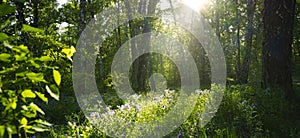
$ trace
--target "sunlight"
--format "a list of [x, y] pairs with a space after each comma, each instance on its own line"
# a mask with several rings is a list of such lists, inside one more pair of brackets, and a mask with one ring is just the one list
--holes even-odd
[[209, 4], [209, 0], [181, 0], [180, 2], [188, 6], [193, 9], [193, 10], [198, 11], [204, 8]]
[[67, 3], [69, 1], [67, 0], [57, 0], [58, 4], [59, 4], [58, 7], [59, 8], [61, 8], [63, 4]]

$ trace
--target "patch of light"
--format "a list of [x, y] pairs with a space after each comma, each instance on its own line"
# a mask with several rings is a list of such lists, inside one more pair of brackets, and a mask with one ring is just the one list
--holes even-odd
[[68, 0], [57, 0], [58, 4], [59, 4], [58, 7], [59, 8], [64, 4], [68, 2]]
[[67, 27], [70, 26], [74, 26], [71, 24], [66, 23], [68, 22], [62, 22], [61, 24], [57, 24], [57, 26], [59, 29], [59, 34], [62, 34], [66, 32], [67, 31]]
[[180, 2], [186, 5], [194, 10], [198, 12], [200, 10], [204, 8], [206, 7], [204, 6], [206, 6], [211, 2], [208, 0], [180, 0]]

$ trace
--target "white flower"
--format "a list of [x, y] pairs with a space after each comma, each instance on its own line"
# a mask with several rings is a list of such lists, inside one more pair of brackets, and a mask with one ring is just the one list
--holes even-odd
[[168, 93], [170, 91], [168, 90], [164, 90], [165, 93]]
[[140, 109], [139, 105], [135, 104], [133, 105], [135, 109], [139, 111]]
[[120, 109], [123, 110], [130, 110], [131, 108], [129, 104], [127, 102], [126, 104], [121, 106]]
[[108, 115], [113, 116], [115, 114], [114, 110], [110, 110], [108, 113]]

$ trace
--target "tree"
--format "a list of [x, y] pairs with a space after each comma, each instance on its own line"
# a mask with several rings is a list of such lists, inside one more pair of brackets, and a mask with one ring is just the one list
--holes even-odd
[[265, 0], [264, 4], [263, 21], [264, 24], [263, 27], [264, 28], [263, 33], [264, 38], [263, 43], [263, 88], [270, 88], [279, 87], [285, 91], [286, 97], [290, 97], [292, 93], [292, 87], [291, 66], [292, 46], [291, 48], [292, 42], [292, 37], [293, 25], [295, 10], [295, 4], [296, 0]]
[[256, 0], [248, 0], [247, 3], [247, 21], [246, 34], [245, 39], [246, 37], [246, 51], [244, 59], [243, 57], [243, 62], [241, 66], [241, 68], [238, 79], [239, 83], [240, 83], [244, 84], [248, 82], [248, 78], [250, 65], [251, 61], [251, 53], [253, 34], [253, 21], [256, 4]]
[[239, 76], [241, 68], [241, 60], [240, 62], [241, 57], [241, 53], [240, 40], [240, 26], [239, 11], [239, 1], [237, 0], [235, 1], [236, 7], [236, 27], [237, 25], [236, 40], [237, 54], [236, 61], [237, 59], [237, 78], [239, 78], [238, 76]]
[[[133, 89], [140, 92], [144, 92], [148, 89], [147, 84], [147, 79], [151, 73], [152, 71], [151, 63], [151, 59], [148, 54], [147, 56], [142, 56], [138, 58], [132, 66], [131, 80], [132, 82]], [[128, 19], [132, 19], [132, 12], [137, 12], [142, 13], [142, 14], [151, 16], [151, 15], [155, 14], [155, 10], [157, 5], [159, 1], [157, 0], [149, 0], [151, 1], [144, 0], [140, 0], [138, 8], [136, 9], [130, 5], [130, 1], [124, 1], [127, 12], [127, 17]], [[130, 21], [128, 22], [130, 31], [130, 37], [132, 38], [139, 34], [140, 33], [147, 34], [145, 33], [150, 33], [152, 30], [152, 22], [153, 18], [147, 18], [149, 17], [145, 18], [140, 21], [135, 21], [137, 22]], [[143, 47], [147, 48], [151, 45], [150, 42], [151, 39], [149, 35], [146, 35], [142, 37], [144, 44], [143, 42]], [[132, 53], [132, 57], [135, 57], [136, 52], [138, 48], [138, 46], [140, 46], [135, 40], [131, 40], [131, 45], [132, 51], [136, 51]]]

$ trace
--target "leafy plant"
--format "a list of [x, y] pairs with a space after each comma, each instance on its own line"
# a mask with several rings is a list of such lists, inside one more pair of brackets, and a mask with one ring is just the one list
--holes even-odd
[[[49, 96], [59, 101], [59, 87], [61, 83], [61, 76], [60, 72], [56, 66], [54, 66], [57, 56], [44, 53], [40, 56], [36, 56], [26, 45], [15, 45], [10, 43], [15, 43], [16, 39], [7, 35], [6, 33], [0, 32], [1, 37], [0, 52], [1, 50], [0, 59], [1, 68], [0, 71], [0, 119], [0, 137], [11, 137], [16, 134], [19, 137], [26, 137], [30, 134], [47, 131], [51, 124], [44, 120], [43, 119], [44, 112], [37, 103], [39, 100], [47, 104]], [[1, 4], [0, 8], [1, 12], [0, 16], [6, 15], [14, 12], [15, 8], [9, 5]], [[36, 33], [43, 32], [43, 30], [26, 25], [23, 25], [22, 31], [27, 31]], [[66, 58], [65, 54], [58, 55]], [[7, 11], [2, 9], [8, 8]], [[0, 25], [4, 27], [4, 24]]]

